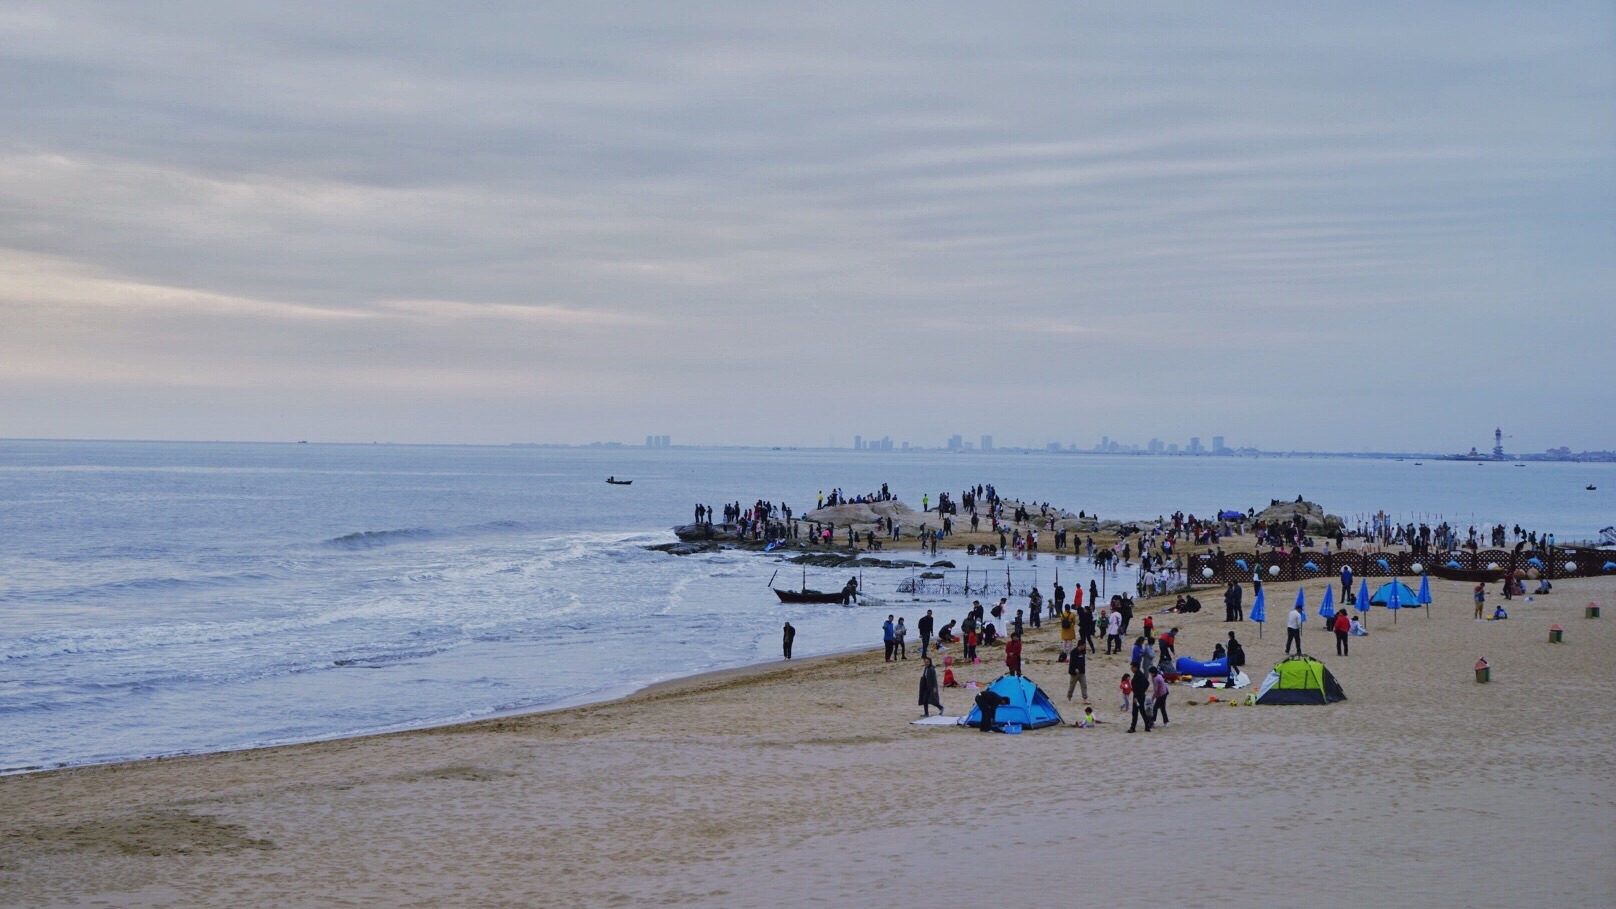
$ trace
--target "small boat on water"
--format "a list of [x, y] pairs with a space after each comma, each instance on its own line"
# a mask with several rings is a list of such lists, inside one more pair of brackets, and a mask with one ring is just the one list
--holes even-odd
[[805, 588], [799, 591], [794, 591], [771, 588], [782, 603], [801, 604], [823, 604], [838, 603], [845, 604], [852, 599], [853, 594], [845, 590], [829, 593]]
[[615, 478], [615, 476], [610, 476], [606, 478], [606, 483], [613, 485], [630, 485], [634, 482], [632, 479], [622, 480]]
[[1594, 484], [1589, 484], [1584, 488], [1588, 491], [1593, 491], [1597, 489], [1597, 486], [1593, 485]]
[[798, 591], [793, 591], [770, 587], [782, 603], [803, 604], [823, 604], [836, 603], [847, 605], [853, 603], [858, 593], [859, 585], [856, 577], [850, 578], [841, 590], [833, 592], [825, 592], [806, 588], [806, 577], [804, 572], [803, 587]]

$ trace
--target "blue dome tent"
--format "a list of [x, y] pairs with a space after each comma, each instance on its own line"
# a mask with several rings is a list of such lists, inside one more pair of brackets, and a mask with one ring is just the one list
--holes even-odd
[[1395, 589], [1398, 602], [1398, 608], [1404, 608], [1422, 605], [1416, 592], [1401, 581], [1394, 581], [1381, 586], [1370, 599], [1371, 604], [1387, 606], [1391, 601]]
[[[991, 684], [987, 690], [999, 695], [1009, 701], [998, 706], [995, 716], [995, 727], [1012, 726], [1033, 729], [1062, 724], [1062, 718], [1046, 693], [1033, 682], [1023, 677], [1004, 675]], [[981, 710], [974, 706], [962, 725], [980, 727], [982, 722]]]

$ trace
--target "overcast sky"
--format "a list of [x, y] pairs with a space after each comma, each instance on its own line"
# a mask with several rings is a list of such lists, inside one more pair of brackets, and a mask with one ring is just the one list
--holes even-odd
[[1513, 450], [1616, 448], [1616, 10], [1611, 3], [1074, 3], [1000, 4], [63, 2], [0, 5], [0, 436], [428, 442], [629, 441], [667, 432], [679, 444], [849, 445], [854, 433], [929, 446], [991, 432], [1000, 445], [1225, 437], [1230, 445], [1323, 450], [1486, 448], [1501, 424]]

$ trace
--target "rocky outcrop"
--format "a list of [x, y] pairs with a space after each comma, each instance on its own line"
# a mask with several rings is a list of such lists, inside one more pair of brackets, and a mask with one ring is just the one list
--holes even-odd
[[1340, 516], [1326, 514], [1322, 507], [1316, 503], [1305, 501], [1295, 501], [1285, 502], [1274, 500], [1271, 504], [1256, 515], [1256, 519], [1268, 524], [1288, 524], [1300, 515], [1308, 533], [1328, 535], [1334, 534], [1344, 526]]
[[743, 541], [736, 524], [707, 524], [703, 523], [674, 526], [673, 531], [683, 542], [717, 542], [734, 543]]
[[658, 544], [646, 546], [647, 550], [663, 552], [678, 556], [683, 556], [707, 552], [716, 551], [724, 547], [717, 543], [697, 541], [683, 541], [676, 543]]

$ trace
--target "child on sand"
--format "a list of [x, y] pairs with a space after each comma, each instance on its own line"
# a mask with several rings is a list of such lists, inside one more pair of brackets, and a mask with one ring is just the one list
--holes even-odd
[[1122, 674], [1121, 681], [1119, 687], [1121, 695], [1119, 710], [1126, 713], [1130, 707], [1133, 692], [1132, 679], [1130, 674]]
[[1100, 721], [1094, 716], [1092, 707], [1085, 707], [1083, 715], [1072, 724], [1079, 728], [1092, 728], [1097, 725]]

